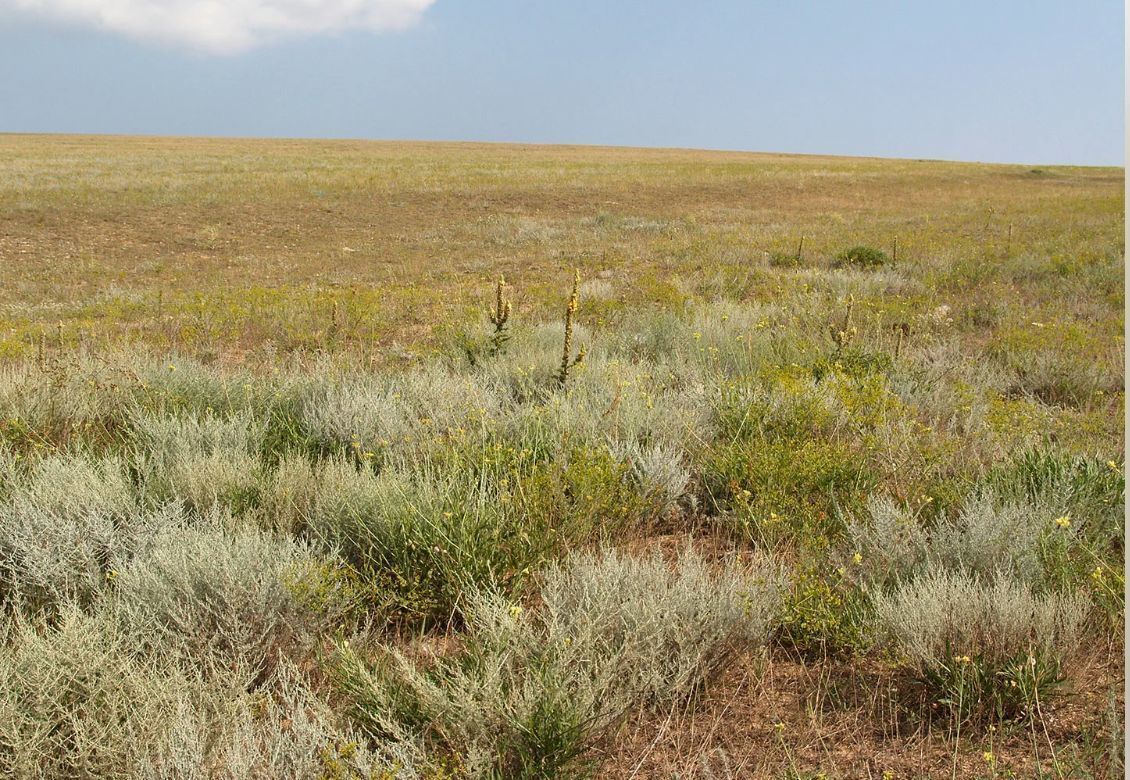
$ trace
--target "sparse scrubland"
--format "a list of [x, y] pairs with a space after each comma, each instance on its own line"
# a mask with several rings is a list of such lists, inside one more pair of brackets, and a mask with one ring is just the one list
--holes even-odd
[[1123, 771], [1124, 266], [1123, 171], [646, 150], [0, 136], [0, 775], [53, 778], [715, 778], [1120, 777]]

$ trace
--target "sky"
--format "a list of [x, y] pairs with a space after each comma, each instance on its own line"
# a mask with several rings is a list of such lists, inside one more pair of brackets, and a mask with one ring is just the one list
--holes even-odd
[[993, 0], [811, 2], [804, 0], [308, 0], [0, 0], [0, 132], [47, 132], [495, 141], [682, 147], [1048, 164], [1125, 164], [1124, 8], [1121, 0]]

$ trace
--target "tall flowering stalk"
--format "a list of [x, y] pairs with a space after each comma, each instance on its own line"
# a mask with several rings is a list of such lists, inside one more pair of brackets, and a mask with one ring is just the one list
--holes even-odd
[[587, 352], [583, 344], [576, 356], [572, 357], [572, 348], [574, 320], [579, 303], [579, 287], [580, 279], [579, 270], [575, 271], [573, 288], [566, 307], [563, 350], [560, 368], [557, 374], [557, 380], [560, 387], [565, 387], [570, 369], [583, 361]]
[[494, 326], [494, 332], [491, 337], [490, 354], [498, 354], [511, 335], [506, 330], [512, 309], [512, 303], [506, 295], [507, 284], [504, 276], [500, 275], [496, 287], [496, 298], [494, 307], [488, 312], [489, 320]]

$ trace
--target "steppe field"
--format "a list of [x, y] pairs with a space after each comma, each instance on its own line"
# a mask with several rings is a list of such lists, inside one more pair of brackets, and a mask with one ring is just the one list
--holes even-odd
[[1124, 724], [1124, 170], [587, 147], [0, 135], [0, 776], [19, 778], [395, 778], [830, 779], [1123, 777]]

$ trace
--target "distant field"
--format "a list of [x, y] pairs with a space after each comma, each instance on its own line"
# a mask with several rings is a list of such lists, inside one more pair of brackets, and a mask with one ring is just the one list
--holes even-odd
[[504, 145], [0, 136], [0, 775], [7, 777], [284, 778], [411, 780], [970, 778], [1114, 778], [1124, 776], [1124, 170], [655, 150]]
[[[41, 333], [74, 341], [81, 337], [126, 339], [196, 351], [309, 350], [325, 346], [336, 300], [340, 309], [337, 339], [370, 349], [379, 358], [435, 343], [436, 329], [474, 317], [500, 272], [512, 283], [519, 315], [540, 318], [555, 310], [575, 266], [586, 280], [608, 275], [596, 313], [606, 315], [650, 301], [670, 308], [695, 299], [775, 300], [829, 287], [820, 275], [835, 253], [860, 242], [890, 251], [898, 241], [899, 276], [915, 282], [891, 316], [912, 316], [948, 304], [959, 324], [980, 307], [1023, 302], [1002, 324], [1006, 330], [1038, 320], [1070, 327], [1085, 323], [1089, 337], [1109, 345], [1122, 331], [1123, 172], [1119, 169], [1010, 166], [668, 150], [456, 144], [179, 139], [0, 135], [0, 356], [32, 352]], [[793, 255], [804, 238], [800, 269], [774, 267], [773, 256]]]

